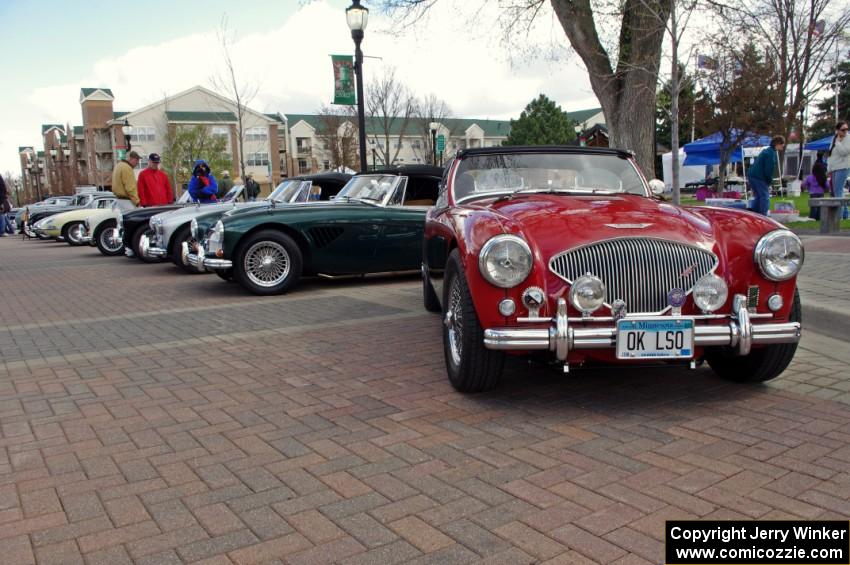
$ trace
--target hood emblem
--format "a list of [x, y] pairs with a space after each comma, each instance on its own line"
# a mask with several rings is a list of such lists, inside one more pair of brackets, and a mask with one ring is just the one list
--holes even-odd
[[650, 223], [619, 223], [617, 224], [605, 224], [606, 227], [617, 229], [644, 229], [654, 224]]
[[695, 263], [682, 270], [684, 271], [680, 274], [680, 278], [684, 278], [689, 276], [690, 275], [691, 275], [698, 265], [699, 264]]

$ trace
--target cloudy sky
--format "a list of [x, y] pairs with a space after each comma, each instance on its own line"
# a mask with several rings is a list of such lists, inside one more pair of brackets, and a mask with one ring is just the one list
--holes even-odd
[[[260, 91], [250, 106], [262, 112], [311, 113], [332, 99], [332, 74], [329, 55], [352, 53], [353, 46], [343, 12], [349, 0], [256, 0], [238, 5], [229, 0], [151, 0], [133, 5], [132, 11], [115, 9], [123, 4], [105, 0], [71, 3], [61, 0], [34, 2], [1, 0], [0, 19], [5, 25], [0, 41], [3, 64], [0, 85], [0, 172], [19, 173], [17, 146], [34, 145], [41, 147], [40, 123], [82, 124], [78, 90], [82, 87], [110, 87], [115, 95], [115, 110], [132, 110], [198, 84], [210, 87], [210, 78], [221, 71], [223, 57], [215, 35], [225, 14], [234, 40], [231, 52], [241, 79], [257, 85]], [[598, 106], [580, 62], [567, 51], [565, 37], [549, 14], [544, 15], [533, 30], [513, 37], [507, 45], [497, 23], [494, 2], [441, 1], [429, 17], [403, 29], [373, 8], [363, 45], [366, 60], [365, 75], [395, 66], [398, 77], [417, 94], [434, 93], [449, 103], [455, 117], [515, 119], [526, 104], [542, 91], [568, 111]]]

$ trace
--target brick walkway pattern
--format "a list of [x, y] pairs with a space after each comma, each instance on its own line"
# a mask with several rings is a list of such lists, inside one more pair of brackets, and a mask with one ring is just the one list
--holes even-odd
[[439, 318], [424, 312], [417, 278], [307, 282], [290, 296], [261, 299], [213, 276], [186, 276], [168, 264], [144, 265], [124, 258], [104, 258], [94, 249], [0, 239], [0, 554], [3, 562], [20, 564], [319, 563], [658, 563], [662, 560], [664, 520], [689, 518], [846, 519], [850, 512], [850, 406], [845, 367], [850, 355], [847, 343], [808, 333], [791, 369], [769, 386], [738, 386], [716, 379], [708, 369], [578, 370], [567, 376], [543, 366], [511, 361], [502, 387], [485, 395], [463, 396], [451, 390], [444, 373]]

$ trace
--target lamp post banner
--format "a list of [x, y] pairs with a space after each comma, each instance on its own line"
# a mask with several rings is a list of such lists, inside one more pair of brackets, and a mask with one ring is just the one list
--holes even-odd
[[333, 104], [338, 105], [352, 105], [356, 104], [353, 61], [353, 57], [348, 55], [331, 55], [334, 75], [334, 97]]

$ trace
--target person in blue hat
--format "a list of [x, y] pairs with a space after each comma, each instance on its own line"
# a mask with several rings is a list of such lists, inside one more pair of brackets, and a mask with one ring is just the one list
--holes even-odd
[[188, 190], [193, 202], [206, 203], [213, 203], [217, 201], [218, 184], [215, 178], [212, 174], [209, 166], [205, 160], [198, 160], [194, 163], [192, 176], [189, 182]]

